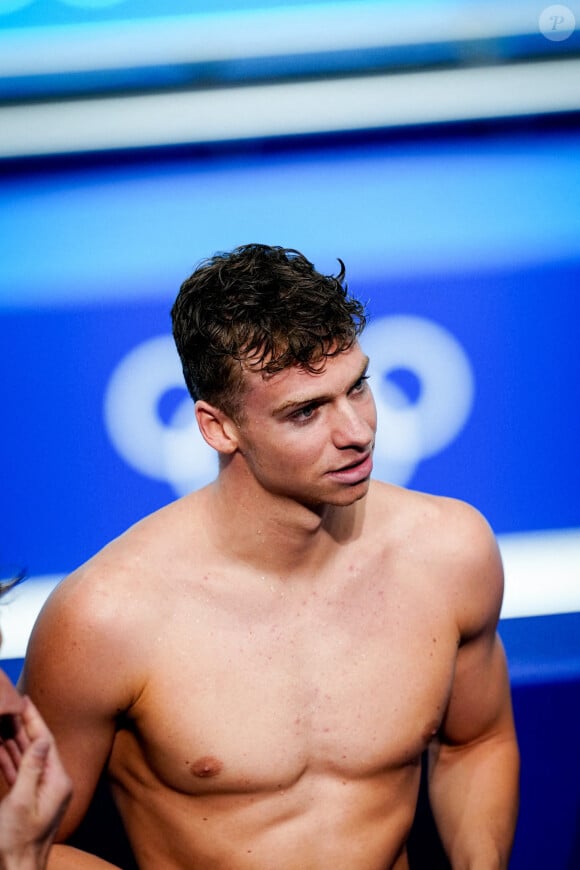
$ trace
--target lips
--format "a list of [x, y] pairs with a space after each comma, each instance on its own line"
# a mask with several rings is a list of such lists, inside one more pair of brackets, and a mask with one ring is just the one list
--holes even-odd
[[372, 453], [368, 453], [363, 458], [329, 473], [334, 478], [349, 483], [357, 483], [367, 478], [371, 473], [373, 465], [372, 457]]
[[338, 472], [347, 471], [357, 467], [363, 463], [369, 458], [370, 454], [368, 454], [361, 459], [359, 459], [350, 464], [338, 469]]

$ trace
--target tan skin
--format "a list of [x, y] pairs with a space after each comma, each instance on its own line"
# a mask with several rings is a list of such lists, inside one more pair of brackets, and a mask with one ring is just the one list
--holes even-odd
[[[376, 419], [362, 351], [357, 344], [328, 361], [317, 375], [295, 367], [267, 378], [255, 371], [245, 372], [244, 417], [239, 423], [201, 400], [195, 409], [204, 438], [221, 454], [217, 481], [146, 518], [98, 554], [56, 590], [36, 626], [25, 669], [25, 685], [52, 727], [75, 785], [74, 798], [60, 833], [65, 839], [83, 817], [102, 769], [107, 765], [115, 797], [142, 870], [201, 868], [236, 870], [381, 870], [408, 867], [405, 845], [417, 801], [421, 753], [429, 747], [433, 758], [432, 797], [441, 834], [455, 868], [506, 868], [515, 823], [518, 761], [504, 655], [495, 633], [502, 592], [502, 572], [495, 541], [481, 515], [461, 502], [423, 495], [369, 480]], [[53, 849], [50, 868], [106, 866], [63, 845]]]

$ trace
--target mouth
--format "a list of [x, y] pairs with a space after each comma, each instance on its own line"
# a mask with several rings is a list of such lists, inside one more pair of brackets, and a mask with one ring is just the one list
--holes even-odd
[[371, 454], [367, 452], [363, 457], [356, 460], [349, 464], [344, 466], [337, 470], [337, 472], [341, 472], [350, 470], [357, 467], [365, 462], [369, 459]]
[[363, 457], [329, 473], [332, 477], [346, 483], [357, 483], [362, 481], [369, 477], [373, 468], [372, 452], [368, 451]]

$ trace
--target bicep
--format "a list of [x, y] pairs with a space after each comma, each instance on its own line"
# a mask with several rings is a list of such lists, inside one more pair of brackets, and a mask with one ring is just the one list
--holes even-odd
[[450, 747], [457, 747], [513, 732], [513, 722], [509, 678], [504, 650], [499, 635], [495, 631], [486, 633], [459, 648], [450, 698], [440, 735], [441, 743]]

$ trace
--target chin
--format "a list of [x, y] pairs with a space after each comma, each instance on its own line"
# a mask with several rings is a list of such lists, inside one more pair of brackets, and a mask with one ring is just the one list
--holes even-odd
[[370, 486], [370, 478], [367, 479], [349, 487], [342, 488], [340, 490], [330, 494], [323, 500], [322, 504], [340, 507], [346, 507], [352, 505], [366, 496]]
[[335, 486], [331, 489], [319, 490], [315, 492], [308, 492], [296, 490], [290, 491], [277, 490], [278, 497], [299, 503], [310, 510], [318, 513], [326, 507], [348, 507], [365, 497], [370, 487], [370, 477], [350, 486]]

